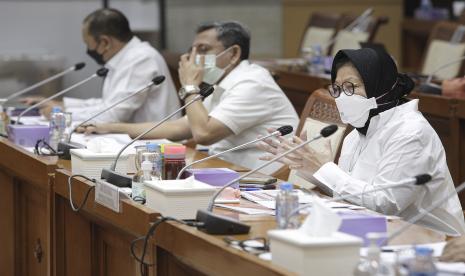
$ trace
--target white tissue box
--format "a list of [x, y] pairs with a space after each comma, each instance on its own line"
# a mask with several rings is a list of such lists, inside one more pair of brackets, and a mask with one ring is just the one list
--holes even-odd
[[146, 206], [160, 213], [164, 216], [171, 216], [180, 219], [195, 219], [196, 215], [198, 209], [206, 209], [211, 198], [216, 191], [215, 187], [196, 180], [188, 178], [189, 179], [177, 180], [147, 181], [144, 183], [146, 190]]
[[352, 275], [355, 268], [360, 258], [359, 250], [363, 242], [360, 238], [339, 232], [335, 232], [332, 236], [326, 237], [312, 237], [297, 229], [291, 229], [287, 230], [271, 230], [267, 232], [270, 239], [270, 244], [273, 263], [283, 267], [300, 275], [320, 275], [331, 276]]
[[[72, 174], [82, 174], [86, 176], [91, 178], [100, 179], [102, 169], [107, 168], [108, 170], [116, 157], [117, 153], [96, 153], [91, 151], [87, 149], [70, 149], [71, 158]], [[122, 154], [118, 160], [116, 168], [116, 171], [123, 174], [127, 174], [128, 158], [128, 154]]]

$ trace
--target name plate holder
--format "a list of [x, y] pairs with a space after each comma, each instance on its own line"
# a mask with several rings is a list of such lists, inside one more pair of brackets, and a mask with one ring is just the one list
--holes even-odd
[[109, 183], [101, 179], [97, 179], [95, 186], [95, 202], [108, 208], [115, 212], [120, 213], [121, 212], [120, 199], [120, 189], [116, 186]]

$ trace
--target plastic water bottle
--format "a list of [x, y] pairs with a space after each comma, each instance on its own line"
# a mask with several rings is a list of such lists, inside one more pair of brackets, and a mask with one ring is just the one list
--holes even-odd
[[152, 180], [152, 176], [151, 178], [153, 164], [152, 162], [148, 160], [148, 156], [144, 154], [144, 160], [141, 164], [141, 168], [136, 174], [133, 178], [132, 185], [132, 198], [140, 200], [145, 199], [145, 195], [144, 182]]
[[292, 211], [299, 207], [299, 204], [297, 192], [293, 190], [293, 185], [288, 182], [284, 182], [279, 185], [280, 190], [276, 197], [276, 219], [278, 229], [294, 228], [298, 228], [299, 224], [298, 216], [293, 216], [295, 217], [289, 218], [288, 224], [287, 221], [289, 216]]
[[159, 180], [162, 180], [163, 165], [163, 161], [161, 153], [160, 146], [157, 144], [153, 143], [149, 143], [145, 146], [147, 147], [147, 152], [151, 154], [149, 158], [149, 160], [153, 163], [152, 174], [152, 178]]
[[57, 106], [53, 108], [51, 113], [50, 126], [50, 138], [49, 143], [52, 148], [56, 150], [59, 142], [63, 140], [66, 128], [66, 121], [65, 114], [62, 112], [61, 107]]
[[321, 45], [313, 45], [312, 48], [312, 54], [310, 60], [310, 66], [309, 70], [311, 74], [320, 75], [318, 74], [323, 74], [325, 69], [324, 59]]
[[424, 247], [415, 247], [415, 258], [409, 263], [408, 268], [409, 272], [408, 276], [435, 276], [438, 272], [435, 266], [432, 255], [434, 251], [430, 248]]
[[377, 243], [379, 239], [385, 237], [385, 233], [375, 233], [371, 232], [367, 233], [366, 237], [369, 241], [369, 244], [367, 248], [367, 254], [366, 258], [361, 259], [354, 271], [353, 276], [396, 276], [395, 271], [393, 267], [389, 264], [382, 261], [380, 257], [381, 251]]

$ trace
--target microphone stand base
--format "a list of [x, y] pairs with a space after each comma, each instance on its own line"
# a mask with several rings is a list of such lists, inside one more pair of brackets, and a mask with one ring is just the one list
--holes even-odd
[[118, 187], [131, 187], [132, 185], [132, 178], [126, 175], [118, 173], [109, 169], [102, 169], [101, 178], [101, 179], [105, 179], [106, 181], [107, 182]]
[[80, 149], [85, 148], [85, 146], [81, 144], [72, 142], [59, 142], [58, 146], [57, 147], [57, 151], [60, 153], [59, 156], [60, 159], [69, 160], [71, 160], [70, 150], [73, 149]]
[[250, 232], [250, 226], [242, 223], [234, 219], [224, 216], [222, 216], [206, 210], [197, 210], [196, 220], [202, 223], [202, 226], [198, 226], [198, 229], [204, 231], [209, 234], [218, 235], [223, 235], [246, 234]]

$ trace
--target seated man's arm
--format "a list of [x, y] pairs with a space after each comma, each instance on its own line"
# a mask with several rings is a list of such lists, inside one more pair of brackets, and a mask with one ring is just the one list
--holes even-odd
[[[185, 116], [176, 120], [166, 122], [162, 124], [144, 136], [145, 139], [163, 139], [165, 138], [174, 141], [178, 141], [186, 139], [192, 138], [187, 118]], [[102, 124], [98, 124], [95, 126], [87, 126], [85, 130], [86, 133], [126, 133], [133, 138], [153, 127], [157, 123], [151, 122], [147, 122], [145, 123], [120, 123]]]
[[[228, 127], [218, 120], [214, 118], [209, 116], [208, 112], [204, 106], [199, 100], [188, 107], [186, 110], [188, 122], [191, 130], [192, 136], [196, 143], [204, 145], [210, 145], [215, 143], [234, 133]], [[190, 101], [194, 96], [190, 96], [186, 98], [186, 102]]]

